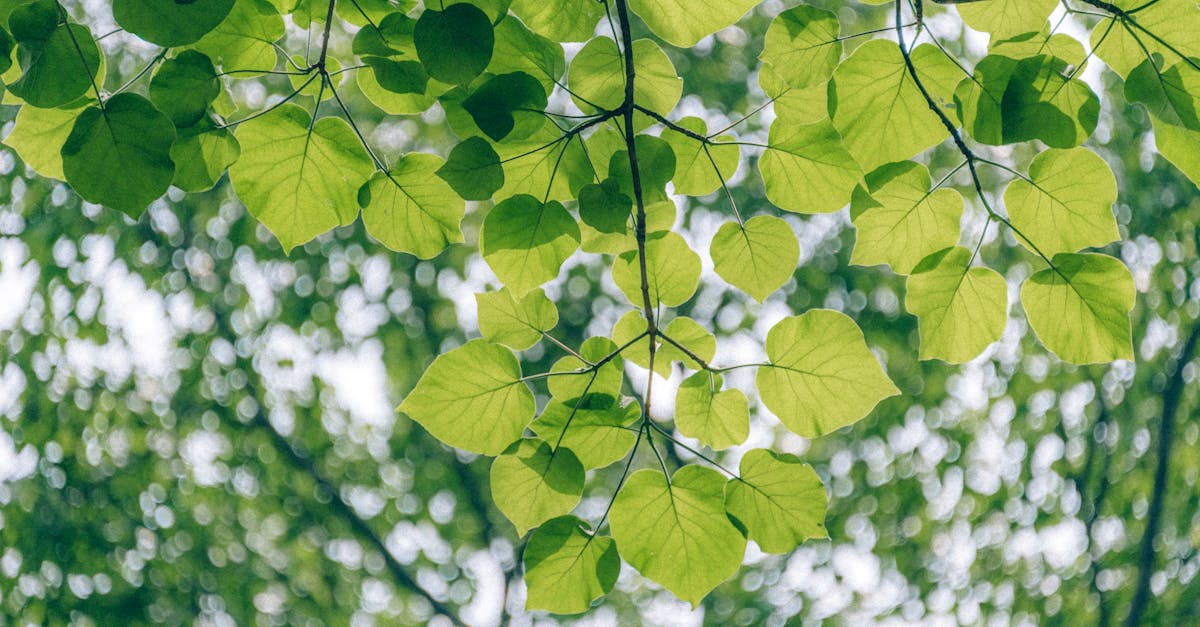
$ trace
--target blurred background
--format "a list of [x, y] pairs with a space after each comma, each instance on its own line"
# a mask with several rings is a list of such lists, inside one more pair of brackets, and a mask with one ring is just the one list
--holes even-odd
[[[0, 624], [394, 625], [450, 623], [437, 608], [450, 608], [468, 625], [578, 625], [1023, 624], [1194, 624], [1200, 620], [1200, 445], [1200, 322], [1199, 193], [1194, 185], [1157, 155], [1145, 112], [1125, 105], [1119, 81], [1093, 59], [1084, 75], [1105, 104], [1092, 147], [1114, 167], [1122, 191], [1116, 213], [1124, 239], [1106, 249], [1132, 268], [1139, 294], [1132, 318], [1137, 362], [1087, 367], [1064, 365], [1037, 344], [1016, 303], [1020, 281], [1038, 267], [1007, 233], [989, 230], [981, 255], [1010, 280], [1011, 318], [1002, 341], [965, 367], [917, 361], [916, 319], [903, 310], [903, 279], [884, 269], [848, 266], [854, 235], [847, 214], [786, 217], [801, 237], [802, 259], [793, 282], [760, 306], [720, 281], [707, 258], [700, 292], [682, 311], [718, 333], [719, 356], [757, 354], [767, 330], [780, 318], [815, 307], [837, 308], [856, 318], [902, 392], [853, 427], [810, 442], [789, 433], [759, 407], [745, 448], [768, 446], [797, 454], [814, 465], [830, 490], [829, 540], [810, 542], [788, 556], [765, 555], [751, 546], [743, 569], [693, 610], [626, 567], [613, 593], [589, 614], [574, 618], [525, 613], [519, 559], [522, 541], [489, 501], [488, 460], [450, 450], [393, 410], [435, 356], [477, 335], [473, 294], [498, 284], [474, 249], [485, 205], [468, 207], [466, 242], [427, 262], [389, 252], [353, 224], [285, 255], [221, 182], [211, 193], [168, 195], [137, 222], [78, 199], [64, 183], [36, 176], [9, 147], [0, 148]], [[699, 115], [720, 127], [765, 103], [754, 69], [765, 26], [786, 4], [773, 0], [688, 53], [669, 49], [686, 89], [678, 114]], [[547, 289], [563, 315], [555, 335], [572, 345], [604, 332], [629, 308], [610, 278], [607, 258], [579, 253]], [[386, 116], [346, 81], [348, 104], [385, 154], [446, 151], [449, 131], [437, 107], [422, 116]], [[722, 196], [679, 198], [676, 227], [706, 258], [707, 243], [730, 212]], [[110, 89], [138, 73], [155, 54], [118, 33], [103, 39]], [[968, 61], [982, 56], [986, 40], [945, 13], [931, 18], [929, 31]], [[746, 152], [731, 189], [744, 213], [774, 212], [764, 197], [751, 152]], [[252, 111], [291, 89], [285, 78], [237, 80], [234, 104]], [[886, 26], [892, 9], [828, 1], [850, 33]], [[592, 477], [579, 511], [594, 515], [606, 507], [619, 467]], [[67, 5], [99, 35], [115, 28], [106, 2]], [[962, 172], [952, 181], [969, 197], [963, 241], [978, 239], [984, 216]], [[926, 154], [936, 179], [959, 163], [951, 146]], [[743, 139], [766, 138], [770, 107], [738, 127]], [[525, 372], [544, 372], [558, 355], [536, 348], [523, 356]], [[1024, 168], [1033, 146], [985, 153]], [[984, 173], [994, 203], [1007, 180], [995, 169]], [[284, 48], [302, 50], [307, 32], [290, 25]], [[338, 26], [333, 49], [348, 52], [350, 35]], [[1059, 31], [1086, 34], [1074, 16]], [[0, 119], [9, 128], [16, 108], [5, 106]]]

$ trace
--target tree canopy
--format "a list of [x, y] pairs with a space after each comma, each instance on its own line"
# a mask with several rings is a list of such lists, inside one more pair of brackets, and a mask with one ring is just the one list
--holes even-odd
[[[0, 608], [26, 622], [99, 621], [130, 612], [149, 622], [270, 616], [283, 620], [490, 623], [540, 614], [645, 617], [654, 587], [716, 624], [754, 624], [834, 616], [882, 616], [1000, 616], [1127, 624], [1196, 613], [1196, 458], [1173, 441], [1196, 442], [1197, 371], [1200, 138], [1200, 8], [1191, 0], [824, 0], [803, 4], [749, 0], [235, 0], [71, 2], [18, 0], [0, 5], [0, 75], [6, 124], [0, 282], [19, 298], [0, 317], [4, 351], [0, 472]], [[836, 587], [857, 600], [840, 603], [818, 593]]]

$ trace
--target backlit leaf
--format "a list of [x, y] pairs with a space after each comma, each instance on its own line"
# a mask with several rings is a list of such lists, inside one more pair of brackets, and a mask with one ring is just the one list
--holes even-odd
[[552, 449], [545, 441], [533, 439], [521, 439], [493, 461], [491, 469], [491, 491], [497, 507], [516, 527], [519, 536], [523, 536], [527, 530], [553, 518], [570, 512], [580, 500], [584, 482], [584, 469], [573, 453], [567, 448]]
[[829, 537], [824, 522], [827, 505], [826, 491], [815, 471], [794, 456], [763, 449], [753, 449], [743, 456], [740, 465], [740, 479], [729, 479], [726, 488], [726, 508], [746, 527], [749, 536], [764, 552], [786, 554], [808, 539]]
[[1054, 266], [1031, 275], [1021, 287], [1021, 299], [1029, 322], [1041, 342], [1063, 360], [1077, 364], [1100, 363], [1121, 359], [1134, 360], [1129, 315], [1135, 300], [1135, 289], [1129, 270], [1117, 259], [1104, 255], [1090, 253], [1086, 254], [1060, 254], [1053, 258]]
[[963, 363], [974, 358], [1002, 335], [1007, 319], [1007, 288], [1004, 278], [996, 271], [983, 267], [970, 267], [971, 252], [964, 247], [954, 247], [934, 254], [917, 266], [907, 282], [906, 308], [919, 318], [920, 359], [941, 359], [950, 363]]

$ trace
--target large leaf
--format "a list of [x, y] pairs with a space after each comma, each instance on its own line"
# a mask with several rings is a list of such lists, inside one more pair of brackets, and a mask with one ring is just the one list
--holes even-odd
[[188, 127], [200, 121], [219, 94], [221, 88], [212, 63], [206, 55], [193, 50], [186, 50], [175, 57], [164, 61], [150, 82], [149, 95], [155, 106], [170, 118], [177, 128]]
[[358, 200], [362, 208], [362, 220], [368, 232], [391, 250], [410, 253], [422, 259], [431, 258], [439, 254], [449, 245], [463, 241], [460, 225], [465, 213], [465, 203], [445, 181], [436, 175], [444, 163], [439, 156], [411, 151], [400, 159], [387, 173], [377, 171], [359, 191]]
[[706, 36], [731, 25], [762, 0], [630, 0], [630, 6], [655, 34], [674, 45], [685, 48], [693, 46]]
[[[1011, 223], [1045, 255], [1050, 256], [1065, 252], [1070, 253], [1087, 247], [1102, 246], [1120, 238], [1113, 210], [1117, 197], [1117, 185], [1114, 175], [1104, 160], [1085, 147], [1068, 150], [1046, 150], [1036, 156], [1030, 166], [1028, 179], [1018, 178], [1011, 182], [1003, 194]], [[1023, 238], [1022, 244], [1029, 245]]]
[[484, 221], [480, 237], [480, 250], [486, 261], [502, 282], [511, 289], [514, 295], [522, 295], [556, 277], [564, 261], [578, 248], [580, 235], [577, 223], [560, 203], [553, 201], [544, 203], [532, 196], [523, 194], [505, 200], [491, 209]]
[[971, 252], [961, 247], [953, 247], [932, 255], [917, 266], [907, 282], [906, 308], [918, 317], [920, 338], [920, 359], [938, 358], [951, 363], [963, 363], [979, 355], [987, 346], [1000, 339], [1007, 320], [1007, 290], [1004, 278], [996, 271], [983, 267], [970, 267]]
[[213, 124], [203, 121], [201, 123], [178, 130], [178, 135], [170, 150], [170, 155], [176, 166], [175, 174], [172, 184], [185, 191], [192, 192], [205, 191], [212, 188], [225, 173], [227, 168], [240, 157], [240, 145], [233, 133], [224, 128], [214, 128]]
[[504, 184], [504, 172], [498, 155], [489, 142], [481, 137], [470, 137], [455, 146], [451, 151], [444, 165], [436, 171], [437, 175], [447, 182], [464, 200], [489, 200]]
[[1141, 103], [1157, 118], [1171, 124], [1195, 131], [1200, 131], [1200, 73], [1186, 62], [1180, 61], [1166, 67], [1162, 59], [1147, 59], [1135, 68], [1126, 79], [1124, 93], [1128, 101]]
[[535, 32], [556, 41], [584, 41], [594, 34], [598, 22], [605, 12], [602, 3], [579, 2], [575, 0], [513, 0], [511, 10], [516, 15]]
[[822, 483], [814, 470], [794, 456], [763, 449], [755, 449], [746, 453], [740, 461], [740, 478], [730, 479], [726, 487], [726, 507], [746, 528], [749, 536], [764, 551], [770, 553], [788, 553], [808, 539], [829, 537], [824, 522], [827, 505], [827, 497]]
[[697, 372], [682, 382], [677, 392], [675, 402], [675, 424], [680, 433], [695, 438], [705, 445], [718, 450], [740, 444], [749, 436], [749, 416], [748, 401], [744, 393], [736, 389], [721, 390], [722, 376], [708, 372]]
[[762, 401], [789, 429], [804, 437], [818, 437], [858, 421], [865, 416], [881, 401], [899, 393], [866, 344], [862, 332], [852, 319], [839, 312], [820, 309], [780, 320], [767, 335], [766, 348], [770, 363], [761, 365], [755, 381]]
[[799, 259], [800, 249], [796, 235], [784, 220], [771, 216], [756, 216], [742, 224], [731, 222], [722, 225], [713, 238], [710, 251], [715, 270], [723, 279], [761, 302], [782, 286], [792, 277]]
[[1130, 272], [1119, 260], [1105, 255], [1090, 253], [1086, 254], [1060, 254], [1053, 258], [1054, 266], [1031, 275], [1022, 285], [1021, 298], [1029, 323], [1043, 344], [1063, 360], [1078, 364], [1110, 362], [1117, 359], [1134, 360], [1129, 315], [1135, 301], [1135, 289]]
[[[569, 70], [568, 83], [577, 105], [587, 111], [593, 111], [597, 107], [610, 110], [619, 107], [624, 100], [625, 80], [625, 68], [621, 51], [613, 39], [601, 36], [591, 39], [572, 60]], [[633, 42], [633, 54], [636, 79], [634, 85], [634, 99], [636, 103], [662, 114], [670, 112], [678, 101], [682, 92], [682, 79], [678, 77], [673, 64], [660, 47], [651, 40], [640, 39]]]
[[908, 274], [926, 255], [958, 243], [964, 200], [959, 192], [946, 188], [932, 190], [929, 172], [925, 166], [909, 161], [882, 166], [866, 177], [867, 190], [855, 190], [851, 214], [857, 233], [857, 239], [850, 262], [859, 265], [888, 264], [897, 274]]
[[194, 43], [211, 31], [227, 17], [235, 4], [235, 0], [112, 0], [113, 17], [123, 29], [159, 46], [172, 47]]
[[[675, 189], [675, 193], [694, 196], [704, 196], [720, 189], [723, 182], [728, 182], [737, 171], [739, 163], [739, 150], [737, 145], [730, 143], [723, 145], [705, 144], [694, 138], [681, 133], [668, 131], [662, 136], [670, 146], [675, 157], [676, 165], [673, 181]], [[694, 117], [686, 117], [675, 123], [701, 136], [707, 136], [708, 132], [706, 124], [702, 119]], [[724, 136], [716, 139], [719, 142], [733, 138]]]
[[526, 531], [550, 519], [570, 512], [581, 499], [585, 475], [583, 466], [569, 449], [562, 447], [555, 449], [542, 440], [523, 439], [508, 448], [505, 452], [494, 460], [491, 469], [491, 493], [498, 509], [516, 526], [518, 535], [523, 536]]
[[[694, 294], [699, 283], [701, 264], [699, 257], [678, 233], [666, 232], [649, 238], [646, 243], [646, 266], [649, 303], [652, 307], [661, 304], [673, 307], [683, 304]], [[613, 280], [622, 291], [631, 304], [641, 308], [644, 304], [639, 253], [635, 250], [620, 254], [613, 262], [612, 271]]]
[[462, 102], [463, 108], [468, 112], [479, 129], [494, 141], [500, 141], [512, 134], [516, 137], [526, 137], [545, 124], [545, 118], [539, 113], [547, 104], [546, 94], [541, 84], [533, 77], [523, 72], [515, 72], [491, 77]]
[[[573, 403], [577, 400], [592, 395], [606, 395], [612, 398], [619, 397], [623, 379], [624, 362], [620, 355], [611, 358], [598, 368], [590, 367], [578, 358], [572, 355], [557, 360], [551, 368], [551, 372], [561, 373], [548, 379], [547, 386], [553, 398]], [[618, 347], [613, 340], [603, 336], [594, 336], [584, 341], [577, 353], [585, 359], [594, 364], [606, 359], [616, 351]]]
[[972, 28], [990, 33], [997, 39], [1004, 39], [1012, 36], [1041, 30], [1046, 26], [1051, 13], [1057, 5], [1056, 0], [992, 0], [982, 3], [959, 3], [955, 5], [963, 21]]
[[499, 454], [520, 438], [525, 427], [533, 418], [535, 406], [532, 392], [521, 379], [521, 371], [517, 359], [509, 349], [483, 340], [473, 340], [436, 358], [422, 376], [413, 390], [398, 409], [412, 418], [442, 442], [468, 451], [494, 456]]
[[840, 210], [850, 200], [852, 191], [861, 180], [862, 173], [855, 159], [846, 149], [839, 134], [827, 121], [801, 125], [778, 120], [771, 125], [767, 147], [759, 162], [768, 200], [782, 209], [800, 213], [828, 213]]
[[[830, 109], [834, 125], [841, 134], [847, 148], [866, 173], [885, 163], [905, 160], [949, 138], [946, 128], [922, 95], [909, 73], [903, 56], [896, 43], [875, 38], [863, 44], [835, 70], [830, 89]], [[939, 106], [948, 106], [952, 97], [951, 91], [961, 73], [935, 46], [924, 44], [911, 51], [912, 61], [927, 88]], [[940, 87], [949, 84], [949, 90]]]
[[726, 516], [724, 504], [724, 479], [717, 471], [691, 464], [678, 469], [669, 481], [658, 469], [642, 469], [631, 475], [616, 497], [610, 516], [610, 525], [620, 555], [637, 570], [695, 607], [716, 586], [730, 577], [739, 568], [747, 541]]
[[209, 56], [214, 62], [227, 70], [266, 70], [275, 67], [277, 53], [273, 43], [284, 35], [285, 29], [283, 19], [267, 0], [237, 0], [227, 17], [195, 44], [195, 48]]
[[337, 226], [351, 223], [358, 214], [358, 191], [371, 172], [371, 161], [348, 124], [340, 119], [328, 117], [312, 121], [305, 110], [296, 105], [285, 104], [271, 112], [248, 121], [238, 127], [236, 135], [242, 147], [241, 157], [229, 168], [231, 183], [247, 209], [277, 237], [284, 250], [288, 251]]
[[66, 109], [44, 109], [31, 106], [22, 106], [18, 111], [12, 128], [4, 143], [15, 150], [25, 164], [44, 177], [62, 180], [66, 178], [63, 172], [61, 149], [72, 129], [79, 111]]
[[101, 107], [91, 106], [80, 114], [61, 150], [63, 170], [67, 180], [79, 195], [89, 201], [117, 209], [134, 218], [139, 217], [149, 204], [166, 192], [174, 176], [175, 168], [169, 152], [176, 135], [172, 122], [142, 96], [123, 92], [112, 97]]
[[546, 522], [531, 535], [523, 554], [525, 569], [524, 577], [527, 587], [526, 609], [548, 611], [560, 614], [574, 614], [586, 611], [594, 600], [608, 593], [615, 583], [620, 571], [620, 559], [611, 537], [595, 536], [585, 522], [573, 516], [564, 516]]

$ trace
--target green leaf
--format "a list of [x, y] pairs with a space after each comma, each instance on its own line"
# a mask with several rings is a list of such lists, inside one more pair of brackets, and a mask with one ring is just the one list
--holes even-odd
[[164, 61], [152, 79], [149, 88], [150, 99], [156, 107], [170, 118], [178, 129], [193, 125], [202, 119], [212, 102], [216, 100], [221, 88], [212, 63], [206, 55], [192, 50], [185, 50], [175, 57]]
[[675, 424], [679, 432], [715, 449], [723, 449], [743, 443], [749, 435], [749, 416], [748, 401], [744, 393], [737, 389], [720, 390], [723, 382], [721, 375], [702, 371], [692, 375], [682, 382], [677, 392], [675, 402]]
[[480, 201], [489, 199], [504, 185], [504, 173], [499, 157], [489, 142], [479, 137], [470, 137], [455, 146], [451, 151], [445, 164], [435, 173], [448, 183], [459, 196], [466, 200]]
[[480, 237], [480, 249], [484, 258], [500, 280], [512, 290], [515, 295], [522, 295], [556, 277], [563, 263], [578, 248], [580, 237], [578, 225], [564, 207], [556, 201], [544, 203], [532, 196], [523, 194], [505, 200], [492, 208], [484, 221]]
[[513, 0], [510, 10], [535, 32], [554, 41], [573, 42], [586, 40], [594, 34], [598, 21], [604, 14], [604, 8], [600, 3], [580, 2], [576, 0]]
[[918, 266], [907, 281], [906, 308], [919, 318], [920, 359], [941, 359], [950, 363], [964, 363], [974, 358], [1002, 335], [1007, 319], [1007, 288], [1004, 278], [996, 271], [983, 267], [970, 267], [972, 253], [964, 247], [952, 247], [930, 256]]
[[98, 75], [101, 63], [100, 53], [88, 29], [78, 24], [59, 23], [58, 4], [50, 0], [43, 0], [14, 9], [10, 17], [11, 34], [17, 43], [17, 58], [23, 73], [19, 79], [6, 85], [12, 93], [34, 107], [51, 108], [68, 104], [82, 97], [91, 89], [93, 77]]
[[[514, 72], [523, 72], [538, 79], [546, 93], [552, 93], [556, 85], [565, 73], [566, 65], [562, 46], [530, 31], [517, 18], [509, 16], [503, 19], [495, 26], [495, 50], [487, 71], [493, 74], [504, 74]], [[583, 11], [582, 6], [573, 10]]]
[[413, 36], [416, 20], [400, 12], [392, 12], [375, 24], [364, 25], [356, 34], [352, 42], [352, 51], [355, 55], [384, 57], [411, 58], [417, 54]]
[[[663, 137], [672, 150], [676, 161], [675, 173], [673, 179], [676, 194], [703, 196], [719, 190], [723, 182], [733, 177], [739, 165], [739, 149], [737, 145], [707, 145], [689, 136], [677, 132], [667, 131]], [[686, 117], [675, 123], [701, 136], [707, 136], [708, 132], [706, 124], [702, 119], [694, 117]], [[731, 136], [722, 136], [716, 141], [733, 140]]]
[[[5, 28], [0, 27], [0, 75], [6, 73], [12, 66], [12, 52], [15, 47], [16, 43]], [[0, 83], [0, 92], [1, 94], [4, 86]]]
[[785, 83], [783, 77], [786, 73], [778, 70], [767, 64], [760, 65], [759, 80], [760, 87], [773, 101], [773, 108], [777, 120], [789, 125], [802, 125], [829, 121], [829, 83], [818, 83], [805, 88], [792, 88]]
[[449, 185], [435, 174], [445, 165], [440, 157], [424, 153], [410, 152], [400, 159], [388, 173], [376, 172], [358, 191], [358, 201], [362, 209], [363, 222], [368, 232], [391, 250], [409, 253], [423, 259], [435, 257], [451, 244], [464, 241], [460, 225], [465, 213], [465, 204]]
[[[835, 70], [829, 94], [833, 124], [840, 133], [849, 151], [866, 173], [886, 163], [906, 160], [946, 140], [949, 136], [938, 116], [933, 112], [909, 74], [902, 54], [896, 43], [875, 38], [861, 45]], [[940, 106], [945, 107], [951, 103], [953, 86], [962, 72], [934, 46], [924, 43], [911, 52], [912, 61], [927, 88]], [[937, 87], [947, 82], [950, 86], [947, 91]]]
[[867, 191], [860, 189], [855, 190], [851, 213], [857, 233], [857, 239], [851, 258], [851, 264], [864, 265], [888, 264], [897, 274], [908, 274], [927, 255], [958, 243], [964, 200], [959, 192], [946, 188], [931, 190], [931, 180], [928, 169], [924, 165], [907, 161], [881, 167], [866, 177]]
[[265, 0], [237, 0], [226, 18], [194, 45], [195, 49], [209, 56], [215, 63], [228, 70], [257, 69], [273, 69], [278, 55], [272, 43], [283, 37], [285, 30], [283, 19], [271, 4]]
[[4, 139], [4, 143], [15, 150], [25, 164], [44, 177], [65, 180], [67, 176], [63, 173], [61, 149], [72, 129], [79, 111], [64, 109], [45, 109], [29, 106], [22, 106], [18, 110], [13, 127], [8, 136]]
[[485, 339], [506, 345], [516, 350], [526, 350], [541, 340], [543, 331], [549, 331], [557, 325], [559, 317], [557, 308], [541, 289], [536, 289], [517, 300], [508, 289], [504, 288], [495, 292], [479, 293], [475, 295], [477, 304], [479, 329]]
[[363, 63], [371, 69], [375, 82], [383, 89], [394, 94], [412, 94], [423, 95], [427, 92], [429, 77], [422, 65], [415, 60], [399, 61], [383, 57], [367, 56], [362, 58]]
[[527, 591], [526, 610], [543, 610], [559, 614], [576, 614], [588, 610], [592, 602], [611, 591], [620, 572], [620, 558], [611, 537], [595, 536], [585, 522], [573, 516], [564, 516], [546, 522], [531, 535], [523, 554]]
[[[621, 355], [616, 355], [597, 368], [591, 367], [573, 355], [564, 357], [555, 362], [551, 368], [551, 372], [564, 374], [548, 377], [547, 386], [552, 397], [564, 401], [572, 401], [593, 395], [602, 395], [618, 399], [623, 381], [624, 364]], [[593, 365], [615, 353], [618, 347], [613, 340], [600, 336], [585, 339], [578, 352], [581, 356]]]
[[357, 192], [371, 172], [371, 162], [349, 125], [339, 118], [327, 117], [312, 121], [305, 110], [296, 105], [286, 104], [272, 111], [241, 124], [235, 134], [242, 147], [242, 155], [229, 169], [232, 186], [249, 211], [275, 235], [286, 252], [337, 226], [352, 223], [358, 212]]
[[770, 363], [760, 366], [756, 382], [763, 404], [794, 432], [805, 437], [819, 437], [864, 418], [881, 401], [899, 393], [867, 346], [860, 328], [847, 315], [831, 310], [818, 309], [781, 320], [767, 333], [766, 348]]
[[[593, 181], [593, 173], [579, 141], [560, 141], [561, 133], [552, 125], [546, 124], [529, 137], [521, 138], [511, 137], [494, 146], [502, 162], [504, 177], [504, 185], [495, 195], [498, 199], [525, 194], [552, 200], [565, 201], [577, 198], [577, 190], [585, 184]], [[582, 173], [577, 179], [576, 172]]]
[[620, 555], [642, 574], [696, 607], [710, 591], [737, 571], [745, 552], [746, 540], [726, 515], [724, 504], [724, 479], [717, 471], [690, 464], [677, 470], [670, 481], [658, 470], [644, 469], [633, 473], [617, 495], [610, 514], [610, 526]]
[[771, 23], [766, 33], [763, 52], [759, 55], [759, 59], [779, 71], [779, 76], [789, 88], [801, 89], [828, 81], [841, 58], [843, 47], [838, 39], [840, 27], [837, 17], [834, 13], [807, 5], [801, 5], [782, 12]]
[[80, 114], [61, 150], [63, 169], [67, 182], [85, 200], [117, 209], [136, 219], [141, 215], [149, 204], [166, 192], [174, 176], [175, 167], [169, 153], [176, 134], [172, 123], [144, 97], [129, 92], [110, 97], [103, 107], [89, 107]]
[[550, 519], [570, 512], [578, 503], [581, 498], [585, 475], [582, 465], [570, 450], [562, 447], [554, 450], [544, 441], [533, 439], [523, 439], [508, 448], [505, 452], [494, 460], [491, 469], [491, 491], [496, 507], [516, 526], [518, 536]]
[[998, 55], [1014, 59], [1018, 59], [1045, 54], [1054, 56], [1065, 61], [1078, 72], [1082, 72], [1088, 58], [1081, 42], [1072, 36], [1061, 33], [1050, 34], [1048, 27], [1039, 32], [1029, 32], [1007, 39], [992, 41], [988, 49], [989, 55]]
[[436, 358], [398, 409], [420, 424], [435, 437], [447, 444], [467, 451], [493, 456], [498, 455], [519, 439], [534, 415], [535, 405], [532, 392], [521, 379], [521, 370], [516, 358], [509, 349], [483, 340], [473, 340]]
[[236, 161], [240, 155], [240, 143], [228, 129], [212, 127], [210, 123], [203, 122], [180, 130], [170, 150], [170, 156], [176, 167], [172, 185], [188, 192], [198, 192], [210, 190], [225, 173], [226, 169]]
[[631, 213], [633, 202], [630, 197], [622, 192], [616, 179], [608, 178], [598, 184], [588, 184], [581, 189], [579, 195], [579, 210], [581, 221], [602, 233], [625, 233]]
[[[584, 111], [593, 112], [599, 107], [608, 110], [619, 108], [624, 99], [625, 81], [625, 69], [621, 52], [613, 38], [600, 36], [591, 39], [570, 62], [568, 84], [576, 104]], [[634, 85], [634, 102], [664, 115], [674, 109], [682, 93], [682, 79], [678, 77], [673, 64], [660, 47], [651, 40], [640, 39], [633, 42], [633, 54], [636, 77]]]
[[[643, 201], [647, 204], [669, 200], [665, 190], [666, 184], [674, 177], [676, 170], [676, 160], [670, 144], [658, 137], [647, 135], [638, 135], [635, 139], [635, 151], [637, 157]], [[608, 175], [617, 181], [621, 190], [627, 197], [636, 198], [632, 183], [630, 160], [626, 150], [619, 150], [610, 157]]]
[[839, 210], [849, 202], [853, 188], [862, 180], [862, 173], [854, 157], [848, 152], [836, 130], [827, 121], [801, 125], [775, 120], [770, 129], [768, 145], [759, 162], [768, 200], [780, 208], [797, 213], [831, 213]]
[[1129, 101], [1143, 104], [1153, 116], [1168, 123], [1195, 131], [1200, 131], [1200, 72], [1181, 61], [1160, 70], [1166, 64], [1159, 58], [1145, 60], [1130, 72], [1125, 83], [1125, 98]]
[[630, 0], [629, 5], [654, 33], [676, 46], [688, 48], [693, 46], [705, 37], [734, 23], [762, 0]]
[[1160, 155], [1174, 165], [1190, 179], [1195, 185], [1200, 185], [1200, 152], [1195, 150], [1195, 146], [1200, 144], [1200, 131], [1193, 131], [1153, 119], [1154, 136], [1157, 150]]
[[710, 251], [715, 271], [726, 281], [761, 302], [785, 284], [792, 277], [799, 260], [800, 250], [798, 241], [790, 226], [782, 219], [765, 215], [751, 218], [742, 225], [732, 221], [722, 225], [713, 238]]
[[1046, 26], [1050, 15], [1057, 4], [1056, 0], [992, 0], [984, 3], [959, 3], [955, 5], [962, 20], [974, 29], [990, 33], [997, 39], [1004, 39], [1024, 33], [1040, 31]]
[[[700, 258], [678, 233], [666, 232], [648, 238], [646, 244], [646, 260], [648, 291], [650, 306], [655, 307], [660, 303], [670, 307], [678, 306], [689, 300], [695, 292], [699, 282], [701, 267]], [[639, 253], [635, 250], [620, 254], [613, 262], [612, 271], [613, 280], [633, 305], [640, 307], [643, 303]]]
[[754, 449], [744, 455], [740, 463], [740, 479], [731, 479], [727, 482], [725, 497], [727, 510], [746, 527], [750, 539], [754, 540], [765, 553], [787, 554], [807, 539], [829, 537], [824, 522], [827, 505], [826, 491], [814, 470], [794, 456], [776, 453], [766, 449]]
[[462, 3], [447, 6], [443, 12], [428, 8], [422, 13], [414, 28], [413, 37], [418, 57], [432, 78], [447, 83], [465, 85], [481, 74], [491, 61], [494, 45], [494, 34], [492, 24], [486, 13], [472, 4]]
[[464, 108], [483, 132], [497, 142], [515, 132], [515, 137], [526, 137], [544, 125], [545, 119], [539, 112], [547, 106], [546, 94], [539, 82], [531, 76], [522, 72], [491, 77], [462, 102]]
[[[662, 331], [663, 333], [705, 362], [712, 361], [716, 351], [716, 338], [707, 328], [690, 318], [683, 316], [676, 316]], [[669, 364], [673, 361], [678, 361], [683, 363], [685, 367], [694, 370], [701, 370], [702, 366], [673, 344], [663, 341], [658, 350], [660, 363]], [[671, 372], [668, 366], [667, 375]]]
[[[1108, 244], [1120, 238], [1112, 208], [1117, 199], [1117, 185], [1114, 175], [1104, 160], [1085, 147], [1068, 150], [1045, 150], [1035, 157], [1030, 166], [1028, 179], [1020, 178], [1013, 180], [1004, 192], [1004, 200], [1012, 225], [1031, 241], [1040, 252], [1050, 257], [1062, 252], [1075, 252], [1083, 248]], [[1030, 242], [1017, 238], [1028, 247]]]
[[[581, 248], [586, 252], [618, 255], [636, 249], [636, 240], [632, 229], [627, 228], [620, 233], [604, 233], [582, 221], [581, 225]], [[647, 232], [649, 234], [670, 230], [675, 223], [676, 215], [676, 207], [674, 202], [668, 200], [651, 204], [646, 206]]]
[[546, 406], [542, 414], [530, 427], [540, 438], [552, 443], [558, 442], [561, 436], [561, 445], [573, 451], [586, 470], [605, 467], [625, 457], [636, 441], [636, 430], [629, 427], [641, 417], [641, 408], [636, 402], [621, 406], [614, 397], [603, 394], [590, 394], [582, 398], [566, 401], [551, 400]]
[[235, 4], [234, 0], [187, 0], [182, 2], [178, 0], [113, 0], [112, 7], [114, 20], [125, 30], [161, 47], [174, 47], [194, 43], [211, 31], [227, 17]]
[[1096, 25], [1092, 30], [1091, 44], [1097, 55], [1118, 74], [1125, 77], [1149, 56], [1157, 55], [1170, 59], [1178, 59], [1182, 56], [1192, 59], [1200, 58], [1200, 40], [1195, 35], [1200, 29], [1200, 12], [1185, 0], [1160, 0], [1153, 2], [1116, 0], [1116, 5], [1131, 13], [1136, 8], [1136, 27], [1127, 27], [1115, 16]]
[[1100, 363], [1121, 359], [1133, 361], [1134, 357], [1129, 316], [1135, 301], [1135, 289], [1130, 272], [1119, 260], [1105, 255], [1089, 253], [1085, 254], [1060, 254], [1053, 258], [1054, 267], [1034, 273], [1022, 285], [1021, 298], [1029, 323], [1043, 344], [1063, 360], [1077, 364]]

